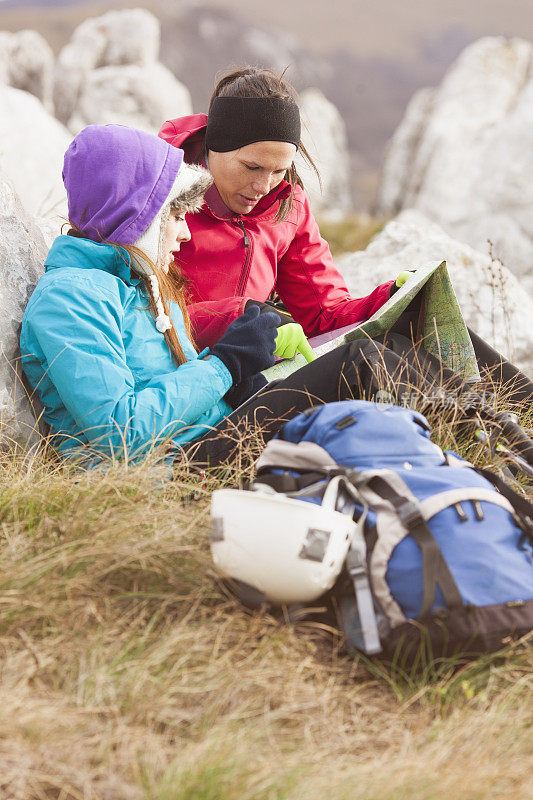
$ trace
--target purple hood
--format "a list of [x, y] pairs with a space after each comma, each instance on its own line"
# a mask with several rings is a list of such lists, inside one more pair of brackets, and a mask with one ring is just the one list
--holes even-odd
[[89, 238], [95, 241], [111, 241], [120, 244], [133, 244], [146, 230], [166, 201], [183, 161], [183, 151], [171, 145], [154, 135], [121, 125], [91, 125], [82, 130], [71, 143], [64, 156], [63, 181], [67, 192], [69, 219]]

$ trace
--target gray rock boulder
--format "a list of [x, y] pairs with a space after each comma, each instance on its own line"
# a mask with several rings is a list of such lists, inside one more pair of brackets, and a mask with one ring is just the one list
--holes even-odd
[[533, 162], [530, 156], [533, 144], [533, 46], [525, 40], [492, 38], [483, 38], [465, 49], [437, 89], [416, 94], [390, 144], [383, 171], [379, 207], [381, 213], [392, 214], [401, 209], [415, 208], [444, 227], [454, 238], [460, 238], [483, 252], [492, 251], [533, 293]]
[[44, 38], [34, 30], [23, 30], [15, 33], [0, 31], [0, 82], [28, 92], [34, 95], [40, 100], [47, 111], [53, 114], [54, 57], [52, 50]]
[[236, 68], [240, 65], [257, 65], [271, 69], [280, 74], [289, 67], [287, 74], [289, 81], [299, 89], [312, 86], [322, 86], [332, 82], [334, 73], [329, 58], [303, 48], [298, 40], [280, 29], [263, 26], [252, 20], [252, 15], [237, 8], [222, 8], [220, 3], [216, 4], [195, 0], [179, 3], [179, 9], [172, 10], [169, 3], [161, 33], [161, 59], [190, 90], [195, 108], [199, 111], [207, 111], [208, 100], [214, 87], [215, 74], [220, 70]]
[[403, 119], [388, 146], [382, 172], [379, 201], [379, 211], [385, 215], [394, 214], [401, 210], [408, 201], [412, 203], [416, 194], [416, 182], [408, 167], [417, 154], [425, 129], [426, 123], [431, 114], [435, 93], [433, 89], [421, 89], [414, 94], [407, 107]]
[[88, 74], [79, 95], [76, 109], [69, 121], [69, 128], [74, 135], [89, 124], [121, 123], [145, 130], [152, 133], [157, 133], [163, 121], [172, 117], [191, 113], [190, 97], [188, 91], [174, 76], [168, 69], [158, 62], [153, 62], [146, 65], [110, 66], [97, 69]]
[[298, 153], [296, 160], [298, 171], [303, 181], [310, 198], [310, 202], [314, 213], [324, 218], [341, 218], [352, 210], [352, 201], [350, 187], [350, 163], [345, 125], [337, 108], [317, 89], [308, 89], [301, 93], [302, 141], [317, 167], [320, 174], [321, 185], [314, 171]]
[[60, 52], [56, 67], [55, 94], [56, 114], [63, 123], [67, 123], [76, 107], [79, 93], [85, 79], [89, 72], [102, 66], [115, 66], [131, 64], [144, 65], [157, 59], [160, 45], [160, 28], [158, 20], [143, 8], [123, 11], [111, 11], [99, 17], [87, 19], [77, 27], [73, 33], [70, 41]]
[[72, 137], [58, 121], [48, 113], [36, 97], [24, 91], [0, 84], [0, 168], [12, 183], [27, 213], [48, 218], [56, 223], [59, 233], [60, 217], [67, 215], [66, 196], [61, 177], [64, 153]]
[[1, 285], [0, 342], [0, 445], [9, 446], [14, 442], [27, 447], [39, 440], [36, 422], [30, 408], [21, 378], [20, 364], [19, 335], [23, 313], [30, 295], [42, 271], [47, 250], [40, 232], [24, 209], [9, 180], [0, 171], [0, 263]]
[[395, 277], [403, 269], [413, 269], [439, 259], [446, 260], [453, 286], [467, 324], [498, 351], [529, 375], [533, 377], [533, 301], [515, 276], [497, 261], [446, 234], [440, 227], [426, 218], [419, 211], [405, 210], [384, 228], [365, 250], [337, 258], [337, 266], [345, 278], [352, 295], [362, 296], [368, 293], [378, 284]]
[[60, 52], [56, 67], [54, 97], [57, 117], [75, 133], [88, 124], [116, 122], [133, 125], [155, 133], [166, 117], [192, 113], [189, 92], [170, 72], [157, 61], [160, 47], [160, 24], [156, 17], [144, 9], [125, 10], [107, 12], [101, 17], [85, 20], [74, 32], [70, 41]]

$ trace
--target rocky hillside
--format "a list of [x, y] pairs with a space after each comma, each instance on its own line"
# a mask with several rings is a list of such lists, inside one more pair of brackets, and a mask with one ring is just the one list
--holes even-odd
[[[30, 211], [48, 217], [50, 212], [64, 212], [64, 196], [60, 175], [61, 159], [69, 137], [89, 124], [120, 122], [156, 133], [164, 120], [192, 113], [191, 93], [160, 60], [161, 34], [166, 31], [157, 18], [144, 9], [109, 12], [101, 16], [84, 20], [73, 32], [71, 38], [58, 54], [56, 62], [48, 43], [36, 31], [0, 32], [0, 81], [6, 113], [0, 123], [0, 138], [5, 141], [0, 162]], [[349, 157], [346, 127], [340, 113], [318, 88], [302, 91], [301, 99], [304, 127], [303, 139], [321, 174], [322, 188], [314, 175], [300, 160], [299, 167], [309, 188], [312, 206], [317, 214], [338, 217], [350, 212], [353, 203], [349, 174]], [[29, 176], [37, 175], [37, 187]], [[192, 64], [195, 56], [189, 53]]]
[[[302, 23], [298, 26], [293, 19], [298, 13], [298, 2], [278, 13], [265, 12], [265, 6], [252, 0], [245, 7], [223, 0], [215, 3], [198, 0], [170, 4], [161, 0], [144, 0], [142, 5], [156, 13], [162, 23], [161, 60], [189, 90], [194, 112], [205, 111], [212, 90], [214, 75], [218, 70], [242, 63], [262, 64], [280, 71], [289, 67], [289, 77], [300, 91], [317, 87], [338, 109], [346, 125], [348, 146], [351, 192], [358, 207], [367, 207], [373, 202], [384, 146], [396, 127], [413, 92], [426, 84], [438, 82], [447, 66], [472, 38], [472, 33], [453, 26], [436, 33], [427, 31], [418, 39], [415, 49], [407, 48], [391, 54], [372, 33], [373, 45], [365, 33], [365, 25], [350, 23], [351, 46], [318, 47], [312, 32], [316, 11], [313, 7], [299, 12]], [[122, 0], [104, 4], [101, 0], [59, 3], [55, 2], [31, 2], [22, 7], [8, 3], [0, 4], [0, 27], [12, 31], [27, 27], [39, 31], [57, 54], [68, 43], [75, 28], [88, 17], [99, 16], [111, 7], [130, 7], [135, 4]], [[318, 27], [327, 29], [334, 19], [328, 15]], [[351, 16], [353, 3], [341, 1]], [[31, 9], [34, 5], [40, 5], [39, 15]], [[292, 19], [291, 34], [285, 31]]]
[[[409, 99], [417, 89], [438, 84], [449, 65], [467, 44], [485, 34], [521, 35], [533, 40], [533, 21], [528, 0], [511, 0], [504, 6], [496, 0], [484, 0], [482, 15], [476, 5], [436, 0], [413, 0], [407, 5], [391, 0], [376, 0], [370, 10], [362, 0], [335, 0], [327, 7], [298, 0], [288, 4], [282, 0], [265, 3], [260, 0], [182, 0], [172, 3], [162, 0], [143, 0], [142, 5], [157, 14], [163, 24], [161, 60], [190, 90], [194, 111], [205, 111], [216, 70], [248, 61], [282, 69], [289, 66], [289, 73], [300, 91], [315, 86], [338, 108], [346, 124], [351, 168], [351, 188], [359, 208], [373, 204], [384, 147], [401, 119]], [[6, 0], [0, 4], [0, 28], [14, 31], [28, 27], [42, 33], [56, 53], [68, 42], [75, 27], [88, 17], [98, 16], [110, 9], [137, 5], [126, 0]]]
[[392, 215], [405, 208], [415, 208], [443, 226], [450, 234], [484, 252], [491, 252], [517, 275], [529, 292], [533, 294], [533, 180], [531, 156], [533, 141], [533, 46], [523, 39], [485, 38], [468, 47], [449, 70], [439, 87], [416, 93], [391, 143], [385, 163], [380, 193], [380, 212]]

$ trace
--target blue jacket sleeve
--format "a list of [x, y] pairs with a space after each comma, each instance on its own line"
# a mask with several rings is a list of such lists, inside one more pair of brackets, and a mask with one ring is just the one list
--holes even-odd
[[169, 438], [194, 423], [216, 405], [231, 386], [231, 374], [219, 359], [212, 357], [207, 360], [195, 359], [154, 377], [140, 388], [136, 388], [134, 377], [126, 361], [123, 332], [123, 309], [119, 299], [105, 289], [94, 285], [87, 292], [87, 284], [60, 279], [48, 285], [30, 305], [23, 327], [26, 342], [38, 351], [42, 366], [55, 388], [64, 407], [73, 418], [84, 440], [101, 448], [134, 452], [158, 440]]

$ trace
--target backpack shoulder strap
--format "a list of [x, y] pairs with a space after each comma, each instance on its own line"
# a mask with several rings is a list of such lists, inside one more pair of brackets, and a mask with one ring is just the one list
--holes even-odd
[[[438, 544], [426, 523], [420, 504], [397, 475], [387, 470], [381, 470], [367, 473], [360, 473], [355, 480], [358, 488], [364, 490], [362, 484], [388, 503], [393, 509], [402, 526], [415, 541], [421, 550], [423, 561], [423, 600], [418, 619], [422, 620], [428, 616], [435, 601], [436, 585], [440, 587], [448, 608], [455, 608], [463, 606], [463, 600]], [[399, 484], [405, 487], [405, 495], [398, 491]]]
[[278, 468], [280, 464], [285, 469], [294, 469], [300, 471], [311, 471], [328, 467], [337, 467], [337, 463], [324, 448], [314, 442], [309, 441], [294, 443], [278, 439], [270, 440], [256, 463], [256, 467], [258, 475], [268, 468]]
[[443, 491], [432, 495], [424, 500], [420, 501], [420, 510], [425, 520], [429, 519], [446, 508], [452, 506], [457, 507], [458, 504], [469, 501], [475, 504], [477, 519], [484, 519], [479, 504], [480, 501], [488, 502], [501, 507], [512, 514], [513, 512], [513, 507], [507, 498], [503, 496], [496, 491], [487, 487], [465, 487]]
[[263, 484], [269, 486], [277, 492], [286, 494], [298, 492], [320, 481], [323, 481], [330, 477], [330, 473], [326, 473], [321, 471], [306, 472], [296, 475], [288, 471], [285, 465], [273, 465], [272, 469], [281, 470], [275, 474], [271, 474], [265, 470], [258, 473], [252, 484], [253, 487]]
[[[256, 483], [268, 484], [276, 491], [285, 493], [298, 491], [318, 481], [346, 473], [346, 468], [339, 467], [335, 461], [324, 448], [313, 442], [308, 441], [296, 443], [285, 441], [281, 439], [273, 439], [268, 444], [256, 463]], [[281, 471], [276, 474], [272, 474], [272, 470]], [[291, 471], [299, 473], [293, 475]]]

